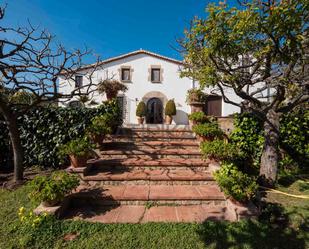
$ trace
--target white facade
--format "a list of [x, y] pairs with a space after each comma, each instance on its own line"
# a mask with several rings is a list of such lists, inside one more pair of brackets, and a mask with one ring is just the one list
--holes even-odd
[[[93, 83], [95, 84], [102, 80], [110, 78], [121, 81], [121, 68], [130, 68], [131, 76], [130, 82], [123, 83], [129, 88], [125, 93], [119, 93], [118, 95], [123, 97], [124, 109], [125, 123], [137, 123], [136, 112], [136, 107], [140, 101], [144, 101], [146, 105], [150, 103], [149, 101], [154, 98], [160, 99], [164, 109], [167, 100], [174, 99], [176, 105], [177, 113], [174, 117], [173, 123], [178, 124], [188, 124], [188, 114], [190, 114], [190, 107], [186, 102], [186, 97], [187, 91], [193, 87], [193, 83], [191, 79], [185, 77], [181, 79], [180, 74], [182, 62], [143, 50], [139, 50], [131, 53], [109, 59], [102, 62], [92, 77]], [[61, 86], [59, 91], [63, 93], [69, 93], [74, 90], [75, 84], [60, 79], [59, 85]], [[239, 108], [233, 106], [222, 102], [222, 116], [226, 116], [239, 111]], [[160, 68], [161, 72], [161, 83], [155, 83], [151, 81], [151, 68]], [[90, 97], [99, 104], [107, 98], [95, 91]], [[86, 76], [89, 69], [86, 69], [79, 75]], [[87, 77], [83, 77], [83, 84], [87, 84]], [[238, 100], [237, 98], [232, 96], [232, 99]], [[210, 93], [210, 88], [205, 91]]]

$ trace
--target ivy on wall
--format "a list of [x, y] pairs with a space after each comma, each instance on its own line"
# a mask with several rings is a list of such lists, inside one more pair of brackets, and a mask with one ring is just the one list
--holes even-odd
[[[280, 134], [279, 138], [280, 140], [281, 158], [280, 165], [284, 166], [296, 164], [301, 167], [305, 166], [309, 161], [309, 111], [304, 109], [300, 109], [282, 116], [280, 123]], [[259, 165], [264, 142], [262, 122], [252, 114], [248, 113], [243, 113], [245, 114], [235, 115], [235, 129], [231, 135], [231, 142], [236, 144], [237, 146], [247, 158], [251, 159], [254, 166], [258, 167]]]
[[[30, 166], [37, 165], [45, 167], [52, 167], [57, 168], [62, 164], [61, 159], [58, 154], [59, 146], [73, 139], [83, 136], [86, 128], [90, 123], [92, 118], [98, 115], [101, 115], [107, 112], [112, 114], [112, 117], [115, 121], [115, 126], [122, 124], [120, 109], [115, 101], [103, 103], [99, 108], [71, 108], [49, 107], [37, 107], [31, 110], [24, 115], [20, 116], [18, 121], [22, 142], [24, 149], [24, 166]], [[0, 138], [0, 148], [1, 152], [0, 163], [4, 164], [9, 162], [11, 158], [10, 146], [7, 131], [4, 122], [0, 122], [0, 127], [1, 131]]]

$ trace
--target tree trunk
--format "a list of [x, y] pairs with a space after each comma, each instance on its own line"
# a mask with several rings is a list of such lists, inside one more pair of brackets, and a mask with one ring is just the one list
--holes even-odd
[[267, 186], [273, 186], [276, 181], [277, 177], [278, 164], [279, 150], [279, 121], [280, 115], [271, 109], [266, 116], [266, 120], [264, 124], [264, 136], [265, 140], [261, 158], [260, 175], [260, 181], [262, 185]]
[[15, 182], [19, 182], [23, 180], [23, 148], [21, 142], [19, 130], [18, 131], [17, 118], [16, 116], [5, 103], [4, 101], [0, 100], [0, 111], [3, 115], [9, 131], [9, 135], [12, 145], [14, 160], [14, 180]]

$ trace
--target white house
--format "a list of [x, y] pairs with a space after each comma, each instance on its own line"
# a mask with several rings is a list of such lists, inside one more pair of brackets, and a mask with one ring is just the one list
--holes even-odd
[[[177, 112], [173, 122], [177, 124], [188, 124], [188, 114], [190, 114], [190, 107], [186, 102], [186, 97], [187, 91], [198, 84], [188, 77], [180, 78], [180, 72], [183, 65], [182, 61], [167, 57], [151, 52], [143, 50], [139, 50], [101, 61], [95, 72], [92, 76], [93, 82], [96, 83], [101, 80], [113, 78], [122, 82], [128, 87], [128, 91], [118, 94], [118, 98], [123, 108], [124, 123], [137, 123], [136, 112], [136, 107], [140, 101], [144, 101], [147, 107], [147, 112], [146, 123], [163, 123], [164, 117], [164, 110], [166, 102], [170, 99], [174, 99], [176, 104]], [[227, 116], [235, 112], [239, 112], [239, 108], [229, 104], [224, 103], [221, 97], [214, 94], [205, 105], [205, 110], [209, 115], [222, 116]], [[60, 92], [69, 93], [76, 87], [75, 84], [87, 84], [87, 77], [84, 77], [91, 68], [91, 64], [82, 71], [76, 77], [75, 83], [66, 82], [65, 80], [60, 78]], [[91, 97], [95, 102], [99, 103], [105, 100], [105, 96], [96, 92]], [[215, 89], [207, 89], [206, 93], [216, 93]], [[230, 94], [232, 100], [240, 101], [237, 97]]]

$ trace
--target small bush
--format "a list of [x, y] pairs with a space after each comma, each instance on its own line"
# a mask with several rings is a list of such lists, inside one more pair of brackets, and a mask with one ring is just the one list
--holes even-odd
[[193, 132], [200, 136], [205, 137], [211, 137], [215, 138], [215, 137], [219, 138], [223, 136], [223, 131], [221, 130], [216, 122], [211, 122], [213, 123], [207, 123], [194, 125], [192, 128]]
[[194, 102], [198, 102], [202, 103], [206, 102], [207, 98], [207, 94], [206, 94], [200, 89], [193, 88], [193, 89], [188, 90], [186, 100], [187, 104], [193, 103]]
[[87, 130], [90, 134], [97, 135], [102, 135], [111, 134], [112, 130], [112, 124], [110, 115], [106, 114], [102, 114], [104, 115], [97, 116], [92, 119], [91, 124]]
[[136, 110], [136, 116], [139, 117], [145, 117], [146, 115], [146, 104], [142, 101], [140, 102], [139, 103]]
[[66, 155], [83, 156], [87, 156], [94, 147], [93, 144], [91, 144], [88, 138], [84, 137], [82, 138], [80, 138], [72, 140], [65, 144], [60, 147], [60, 155], [64, 156]]
[[195, 112], [191, 114], [190, 114], [188, 118], [190, 119], [188, 120], [194, 121], [198, 123], [204, 123], [209, 121], [207, 117], [204, 112]]
[[32, 200], [42, 202], [47, 202], [62, 201], [66, 194], [70, 193], [74, 189], [79, 185], [79, 180], [77, 176], [72, 174], [69, 174], [63, 171], [58, 171], [49, 176], [38, 176], [33, 179], [29, 184], [31, 189], [29, 196]]
[[251, 177], [250, 176], [239, 171], [237, 167], [232, 163], [223, 163], [218, 171], [214, 173], [214, 177], [220, 187], [225, 194], [240, 202], [245, 202], [253, 199], [256, 195], [258, 188], [255, 178]]
[[165, 110], [165, 115], [169, 116], [173, 116], [176, 115], [176, 106], [174, 100], [169, 100], [166, 105]]
[[237, 146], [234, 146], [236, 145], [230, 143], [226, 143], [222, 140], [213, 140], [215, 141], [206, 142], [202, 142], [200, 146], [202, 154], [204, 158], [213, 158], [218, 160], [227, 161], [234, 161], [241, 158], [241, 153]]

